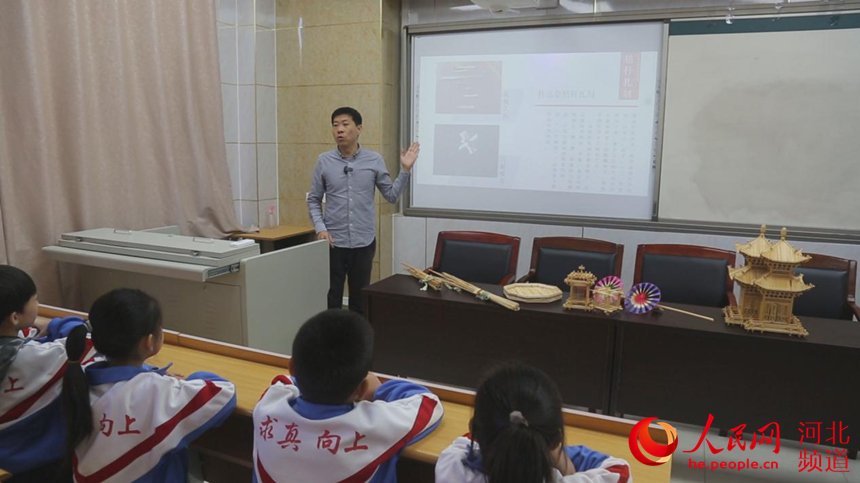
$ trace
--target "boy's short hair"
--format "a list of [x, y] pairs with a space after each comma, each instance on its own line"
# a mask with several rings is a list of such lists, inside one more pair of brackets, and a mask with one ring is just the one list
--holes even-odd
[[362, 126], [362, 117], [360, 113], [355, 109], [351, 107], [341, 107], [333, 111], [331, 118], [332, 122], [334, 122], [335, 117], [342, 115], [349, 115], [357, 126]]
[[360, 315], [353, 312], [337, 309], [332, 309], [317, 314], [304, 323], [295, 337], [292, 348], [292, 362], [295, 373], [294, 377], [304, 399], [312, 403], [336, 405], [345, 403], [369, 372], [373, 351], [373, 331], [369, 323]]
[[2, 322], [14, 312], [22, 312], [29, 301], [37, 292], [36, 286], [32, 278], [24, 271], [10, 265], [0, 265], [0, 322]]

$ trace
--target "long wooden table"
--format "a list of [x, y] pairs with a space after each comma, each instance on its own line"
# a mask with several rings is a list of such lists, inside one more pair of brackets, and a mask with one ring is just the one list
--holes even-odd
[[[254, 428], [251, 421], [251, 414], [260, 396], [276, 375], [285, 374], [289, 359], [287, 356], [222, 343], [165, 330], [165, 343], [160, 353], [147, 362], [162, 367], [172, 362], [170, 372], [185, 375], [202, 370], [214, 372], [237, 384], [237, 407], [235, 413], [222, 427], [208, 431], [193, 445], [205, 455], [243, 468], [250, 472]], [[406, 449], [398, 471], [401, 481], [420, 483], [433, 481], [433, 466], [438, 456], [455, 438], [468, 432], [468, 423], [471, 417], [474, 393], [427, 383], [429, 387], [443, 400], [445, 415], [436, 430], [427, 437]], [[670, 481], [671, 463], [653, 467], [640, 464], [630, 453], [628, 439], [634, 421], [569, 410], [564, 410], [566, 440], [568, 444], [584, 444], [594, 449], [628, 460], [636, 481], [664, 483]], [[206, 471], [206, 477], [209, 482], [237, 481], [235, 474]], [[652, 439], [665, 444], [667, 439], [665, 431], [656, 425], [650, 428]], [[39, 315], [46, 317], [67, 315], [65, 311], [42, 308]]]
[[[844, 445], [855, 458], [860, 442], [860, 417], [856, 410], [860, 387], [855, 380], [860, 370], [860, 322], [802, 317], [802, 322], [811, 334], [804, 338], [746, 332], [742, 327], [725, 325], [720, 309], [671, 304], [680, 308], [716, 318], [714, 323], [670, 311], [643, 315], [562, 310], [561, 301], [545, 305], [523, 304], [517, 313], [465, 293], [420, 291], [418, 281], [406, 275], [396, 275], [365, 288], [367, 314], [375, 332], [374, 370], [474, 389], [485, 370], [503, 359], [519, 359], [546, 370], [557, 383], [567, 404], [603, 409], [611, 415], [629, 414], [703, 426], [713, 413], [715, 429], [730, 429], [744, 423], [748, 434], [774, 421], [780, 424], [782, 438], [800, 439], [799, 422], [842, 423], [851, 439]], [[502, 295], [502, 286], [481, 285], [485, 290]]]

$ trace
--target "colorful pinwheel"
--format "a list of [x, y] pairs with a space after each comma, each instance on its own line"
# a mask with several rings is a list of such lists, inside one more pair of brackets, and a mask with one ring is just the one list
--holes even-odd
[[597, 289], [605, 287], [615, 290], [623, 290], [623, 282], [621, 278], [616, 276], [611, 275], [603, 278], [599, 280], [596, 284], [594, 288]]
[[637, 285], [633, 286], [624, 301], [627, 310], [636, 314], [641, 314], [649, 312], [658, 306], [661, 299], [661, 291], [655, 284], [644, 282]]

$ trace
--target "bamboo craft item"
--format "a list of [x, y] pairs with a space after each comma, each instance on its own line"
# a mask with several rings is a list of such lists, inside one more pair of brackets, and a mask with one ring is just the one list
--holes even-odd
[[631, 312], [635, 314], [642, 314], [650, 312], [656, 308], [668, 310], [699, 318], [713, 322], [713, 318], [687, 311], [660, 304], [662, 294], [659, 288], [652, 283], [644, 282], [633, 286], [624, 301], [626, 308]]
[[441, 291], [444, 282], [440, 279], [406, 263], [402, 263], [405, 269], [415, 278], [424, 284], [421, 289], [422, 291], [426, 291], [428, 286], [429, 287], [436, 291]]
[[447, 273], [440, 273], [430, 270], [431, 274], [441, 279], [447, 284], [456, 288], [470, 293], [482, 300], [489, 300], [508, 309], [515, 311], [520, 310], [519, 303], [512, 301], [486, 291], [472, 284]]
[[557, 301], [562, 298], [562, 292], [558, 287], [539, 283], [516, 283], [504, 286], [504, 294], [508, 299], [520, 302], [529, 303], [549, 303]]
[[664, 305], [665, 304], [657, 304], [657, 308], [668, 310], [698, 318], [712, 322], [714, 322], [714, 318], [683, 310]]
[[566, 277], [564, 281], [570, 288], [568, 300], [563, 305], [564, 309], [580, 309], [588, 311], [593, 310], [593, 303], [591, 297], [591, 290], [597, 278], [592, 273], [586, 271], [584, 266], [580, 265], [576, 271], [572, 272]]
[[740, 307], [731, 305], [724, 308], [725, 323], [731, 325], [740, 325], [748, 331], [773, 332], [804, 337], [809, 334], [798, 318], [793, 315], [795, 298], [812, 289], [815, 285], [804, 282], [802, 274], [795, 274], [796, 267], [811, 260], [810, 256], [795, 248], [786, 241], [787, 233], [786, 228], [782, 228], [778, 242], [772, 242], [766, 239], [766, 226], [762, 224], [760, 234], [756, 239], [744, 244], [736, 244], [737, 251], [744, 255], [745, 265], [738, 268], [729, 268], [729, 276], [741, 286]]
[[607, 315], [622, 310], [622, 301], [624, 297], [623, 282], [620, 277], [610, 275], [599, 280], [594, 287], [592, 291], [593, 308], [603, 311]]

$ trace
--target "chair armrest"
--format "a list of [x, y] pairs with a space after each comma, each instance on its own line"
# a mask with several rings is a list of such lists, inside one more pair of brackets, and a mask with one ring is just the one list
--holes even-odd
[[517, 283], [527, 283], [533, 280], [536, 273], [534, 269], [530, 269], [529, 272], [518, 280], [517, 279]]
[[860, 321], [860, 308], [857, 304], [852, 301], [849, 301], [848, 304], [849, 307], [853, 312], [858, 321]]
[[737, 307], [737, 301], [735, 296], [733, 292], [727, 292], [727, 298], [730, 306], [735, 307]]
[[504, 285], [502, 286], [509, 284], [514, 278], [515, 274], [508, 274], [503, 278], [499, 284], [500, 285]]

